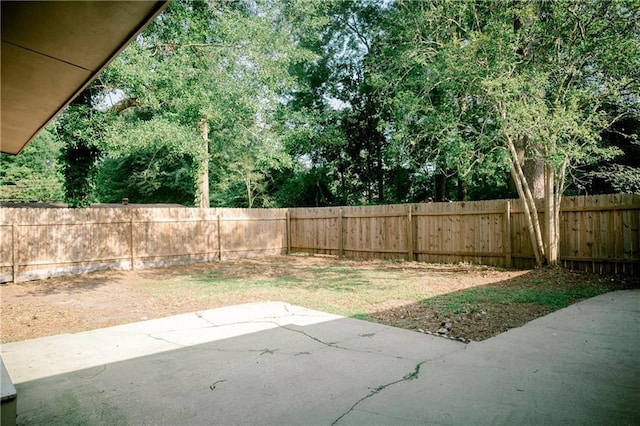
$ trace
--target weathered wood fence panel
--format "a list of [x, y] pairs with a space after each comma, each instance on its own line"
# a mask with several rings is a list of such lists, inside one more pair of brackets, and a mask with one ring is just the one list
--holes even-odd
[[[400, 258], [438, 263], [467, 262], [500, 266], [532, 267], [536, 264], [523, 210], [519, 200], [494, 200], [488, 201], [333, 208], [290, 209], [290, 251], [333, 254], [362, 258]], [[602, 273], [640, 274], [640, 196], [624, 194], [594, 196], [566, 197], [562, 200], [560, 220], [560, 260], [567, 268]], [[540, 200], [537, 204], [539, 218], [544, 227], [544, 205]]]
[[[535, 264], [521, 203], [517, 200], [495, 200], [491, 201], [351, 207], [276, 209], [109, 208], [77, 209], [0, 208], [0, 282], [19, 281], [109, 268], [122, 269], [142, 268], [172, 264], [294, 252], [304, 252], [361, 258], [409, 259], [437, 263], [467, 262], [503, 266], [530, 267]], [[640, 195], [618, 194], [563, 198], [560, 219], [560, 260], [565, 267], [599, 273], [640, 274]], [[544, 223], [543, 203], [538, 203], [539, 219]]]
[[614, 195], [600, 195], [588, 197], [568, 197], [563, 199], [560, 226], [560, 258], [564, 266], [574, 269], [603, 273], [640, 274], [640, 195], [616, 194]]
[[439, 263], [469, 262], [492, 265], [502, 265], [506, 256], [505, 243], [505, 200], [490, 201], [420, 204], [415, 206], [413, 214], [417, 236], [415, 248], [416, 260]]
[[368, 206], [343, 208], [342, 221], [342, 233], [343, 255], [365, 259], [376, 258], [393, 258], [406, 257], [408, 253], [407, 238], [407, 216], [406, 212], [407, 206], [397, 205], [388, 205], [384, 206]]
[[287, 250], [287, 209], [218, 209], [224, 213], [219, 214], [220, 221], [219, 230], [222, 250], [219, 257], [220, 260], [247, 257], [253, 257], [259, 255], [267, 255], [284, 254]]
[[262, 210], [244, 209], [142, 208], [43, 209], [39, 208], [1, 208], [0, 213], [0, 282], [33, 280], [52, 276], [81, 273], [101, 269], [133, 269], [201, 261], [284, 253], [287, 249], [287, 211], [283, 209]]
[[306, 252], [319, 254], [340, 255], [341, 245], [344, 238], [344, 229], [341, 217], [343, 210], [342, 208], [329, 207], [325, 208], [315, 208], [289, 209], [289, 242], [290, 248], [295, 247], [296, 251]]

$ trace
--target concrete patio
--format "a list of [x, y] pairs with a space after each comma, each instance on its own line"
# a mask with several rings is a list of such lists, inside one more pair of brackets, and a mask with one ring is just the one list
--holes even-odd
[[315, 311], [278, 302], [251, 304], [205, 311], [74, 334], [55, 336], [6, 344], [1, 347], [2, 358], [17, 389], [18, 424], [172, 425], [249, 424], [340, 424], [640, 424], [640, 290], [614, 292], [584, 301], [482, 342], [460, 342]]

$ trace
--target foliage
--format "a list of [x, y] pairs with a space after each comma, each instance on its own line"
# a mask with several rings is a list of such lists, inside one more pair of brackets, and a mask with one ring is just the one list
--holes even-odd
[[[216, 205], [268, 205], [268, 198], [263, 192], [266, 171], [287, 163], [281, 144], [272, 130], [272, 117], [279, 100], [291, 84], [287, 71], [289, 63], [294, 59], [305, 55], [292, 44], [286, 22], [280, 20], [277, 5], [266, 2], [207, 3], [176, 0], [107, 70], [102, 79], [106, 92], [120, 91], [124, 97], [114, 108], [119, 114], [117, 131], [109, 133], [114, 140], [108, 144], [118, 152], [112, 155], [120, 159], [134, 153], [140, 161], [120, 161], [119, 167], [138, 167], [129, 171], [136, 177], [125, 182], [112, 182], [106, 184], [133, 189], [140, 177], [151, 178], [157, 175], [158, 164], [151, 156], [160, 151], [171, 153], [183, 159], [172, 167], [169, 161], [163, 166], [162, 173], [191, 177], [193, 187], [199, 186], [196, 198], [209, 200], [209, 194], [203, 194], [198, 182], [210, 180]], [[149, 120], [160, 120], [173, 131], [152, 139], [154, 146], [144, 150], [128, 147], [144, 136], [137, 128], [142, 127], [152, 132], [154, 127], [143, 124]], [[173, 187], [164, 187], [164, 193], [174, 191]], [[190, 135], [175, 139], [179, 135]]]
[[97, 174], [96, 164], [101, 154], [100, 143], [103, 137], [108, 120], [107, 116], [93, 108], [92, 102], [93, 86], [83, 92], [79, 97], [66, 108], [56, 121], [57, 136], [64, 142], [59, 158], [64, 179], [65, 200], [70, 208], [88, 207], [94, 199], [95, 178]]
[[[551, 263], [556, 261], [557, 249], [559, 198], [564, 190], [569, 169], [612, 157], [617, 152], [600, 144], [600, 132], [620, 118], [608, 115], [603, 106], [637, 103], [640, 50], [638, 38], [640, 9], [636, 0], [614, 2], [603, 1], [579, 2], [464, 2], [431, 0], [419, 2], [399, 2], [389, 17], [389, 36], [382, 45], [381, 60], [372, 62], [378, 90], [388, 98], [394, 112], [395, 139], [408, 151], [413, 147], [433, 160], [443, 174], [452, 169], [463, 181], [478, 182], [482, 170], [496, 171], [508, 164], [520, 197], [524, 200], [534, 252], [540, 263], [545, 253]], [[546, 235], [544, 243], [528, 178], [522, 170], [525, 158], [541, 159], [545, 166]]]
[[162, 119], [152, 119], [141, 123], [117, 125], [110, 129], [105, 141], [110, 145], [105, 149], [109, 153], [99, 167], [97, 195], [102, 202], [119, 202], [124, 197], [139, 203], [177, 203], [187, 205], [192, 204], [195, 196], [195, 171], [202, 155], [199, 135], [195, 132]]
[[601, 161], [596, 164], [577, 170], [573, 177], [570, 190], [585, 192], [593, 194], [602, 193], [612, 193], [619, 192], [640, 194], [640, 113], [632, 112], [616, 122], [608, 129], [602, 133], [602, 138], [606, 145], [617, 148], [619, 153], [616, 157]]
[[309, 168], [301, 166], [299, 167], [292, 167], [270, 173], [273, 178], [269, 184], [268, 192], [273, 194], [274, 201], [274, 205], [278, 206], [297, 207], [315, 207], [336, 205], [340, 204], [335, 196], [335, 191], [332, 187], [333, 182], [330, 176], [330, 172], [328, 167], [315, 167]]
[[293, 69], [301, 88], [293, 94], [285, 112], [290, 132], [288, 136], [290, 151], [299, 162], [307, 163], [310, 169], [323, 169], [333, 182], [327, 186], [334, 187], [331, 199], [341, 200], [342, 204], [357, 204], [387, 201], [389, 194], [393, 193], [386, 184], [391, 181], [385, 153], [389, 141], [382, 131], [381, 122], [384, 112], [376, 95], [371, 89], [365, 65], [365, 57], [371, 53], [384, 9], [382, 1], [369, 1], [363, 2], [341, 1], [325, 2], [324, 1], [289, 1], [288, 16], [294, 22], [301, 45], [317, 54], [318, 60], [299, 64]]
[[[638, 0], [532, 1], [501, 2], [433, 0], [412, 1], [362, 0], [245, 0], [230, 2], [176, 0], [103, 72], [100, 78], [59, 118], [58, 133], [65, 146], [62, 160], [70, 206], [88, 205], [89, 200], [116, 201], [125, 196], [136, 202], [178, 202], [183, 204], [251, 207], [387, 203], [499, 198], [531, 195], [535, 172], [547, 171], [547, 209], [554, 211], [566, 186], [573, 192], [638, 191], [638, 129], [640, 54]], [[541, 230], [556, 228], [555, 224], [539, 225], [535, 203], [528, 202], [531, 234], [542, 262], [544, 251]], [[540, 163], [541, 167], [528, 169], [529, 163]]]
[[591, 173], [594, 178], [602, 181], [610, 186], [611, 191], [621, 193], [631, 193], [640, 194], [640, 171], [638, 167], [618, 164], [611, 164]]
[[18, 155], [0, 154], [0, 162], [2, 166], [0, 170], [0, 200], [5, 201], [26, 201], [55, 202], [63, 200], [63, 186], [62, 177], [59, 172], [58, 156], [61, 145], [60, 141], [55, 137], [55, 129], [49, 127], [44, 130]]

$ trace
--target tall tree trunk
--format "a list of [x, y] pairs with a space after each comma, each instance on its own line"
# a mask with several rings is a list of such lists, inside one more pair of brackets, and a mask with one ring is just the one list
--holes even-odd
[[382, 163], [382, 159], [380, 142], [378, 142], [376, 151], [377, 173], [376, 171], [377, 177], [377, 182], [378, 202], [383, 204], [385, 200], [384, 185], [384, 171]]
[[566, 176], [566, 172], [568, 165], [569, 160], [565, 159], [559, 169], [555, 175], [555, 220], [556, 234], [558, 243], [557, 248], [558, 254], [557, 254], [559, 262], [560, 240], [560, 214], [562, 195], [564, 191], [565, 180]]
[[545, 166], [544, 161], [541, 157], [537, 156], [532, 158], [525, 158], [523, 166], [523, 172], [529, 186], [534, 199], [541, 199], [545, 197]]
[[435, 202], [444, 202], [446, 197], [446, 176], [443, 171], [439, 171], [435, 176]]
[[525, 217], [531, 240], [537, 267], [543, 266], [542, 265], [545, 254], [543, 239], [538, 218], [538, 214], [534, 199], [526, 179], [520, 163], [520, 156], [519, 156], [512, 138], [505, 135], [507, 146], [511, 155], [511, 173], [518, 192], [519, 196], [523, 201], [523, 206], [525, 213]]
[[527, 141], [523, 141], [523, 143], [516, 147], [519, 161], [522, 166], [522, 170], [532, 195], [533, 199], [542, 199], [545, 195], [545, 166], [543, 158], [540, 155], [531, 157], [526, 155], [526, 147]]
[[250, 174], [248, 174], [245, 178], [244, 180], [247, 193], [248, 204], [248, 208], [253, 208], [253, 194]]
[[210, 208], [209, 187], [209, 126], [207, 120], [203, 119], [200, 123], [200, 129], [203, 140], [204, 157], [200, 169], [200, 171], [197, 182], [196, 199], [196, 205], [201, 208]]
[[556, 205], [555, 188], [555, 173], [552, 166], [548, 165], [545, 165], [545, 172], [544, 176], [545, 180], [544, 192], [545, 208], [545, 217], [546, 251], [546, 257], [548, 265], [557, 265], [558, 261], [558, 227], [556, 224], [557, 212], [560, 207]]
[[467, 188], [463, 180], [459, 178], [458, 177], [457, 188], [457, 200], [460, 201], [465, 201], [467, 193]]

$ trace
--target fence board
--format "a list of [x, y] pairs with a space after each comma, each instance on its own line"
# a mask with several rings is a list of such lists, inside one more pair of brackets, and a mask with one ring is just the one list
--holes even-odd
[[[356, 258], [412, 259], [436, 263], [468, 262], [491, 265], [529, 267], [534, 265], [534, 256], [520, 200], [494, 200], [490, 201], [377, 206], [280, 209], [113, 208], [83, 209], [0, 208], [0, 282], [27, 280], [107, 268], [139, 268], [197, 261], [208, 261], [250, 256], [302, 252], [346, 256]], [[615, 194], [584, 197], [564, 197], [561, 204], [559, 257], [562, 264], [569, 268], [599, 273], [640, 274], [640, 195]], [[539, 219], [543, 220], [545, 213], [538, 201]]]
[[[344, 254], [351, 257], [372, 258], [413, 258], [417, 260], [438, 263], [474, 262], [482, 264], [528, 268], [536, 264], [524, 213], [519, 200], [495, 200], [489, 201], [450, 203], [426, 203], [411, 206], [411, 226], [409, 226], [409, 205], [344, 207]], [[639, 236], [640, 218], [640, 195], [617, 194], [584, 197], [564, 197], [561, 205], [559, 254], [561, 263], [570, 268], [600, 273], [638, 274], [640, 262]], [[297, 225], [291, 229], [291, 250], [313, 253], [339, 254], [341, 245], [332, 241], [317, 245], [320, 235], [337, 235], [340, 228], [336, 219], [335, 224], [328, 222], [328, 218], [340, 218], [334, 208], [316, 208], [312, 209], [291, 209], [291, 218]], [[542, 200], [537, 200], [538, 219], [544, 228], [545, 213]], [[316, 235], [311, 240], [297, 233]]]
[[6, 208], [0, 209], [0, 282], [29, 280], [109, 268], [123, 269], [152, 267], [188, 262], [217, 260], [224, 258], [283, 253], [286, 249], [286, 210], [155, 208], [42, 209], [38, 208]]

